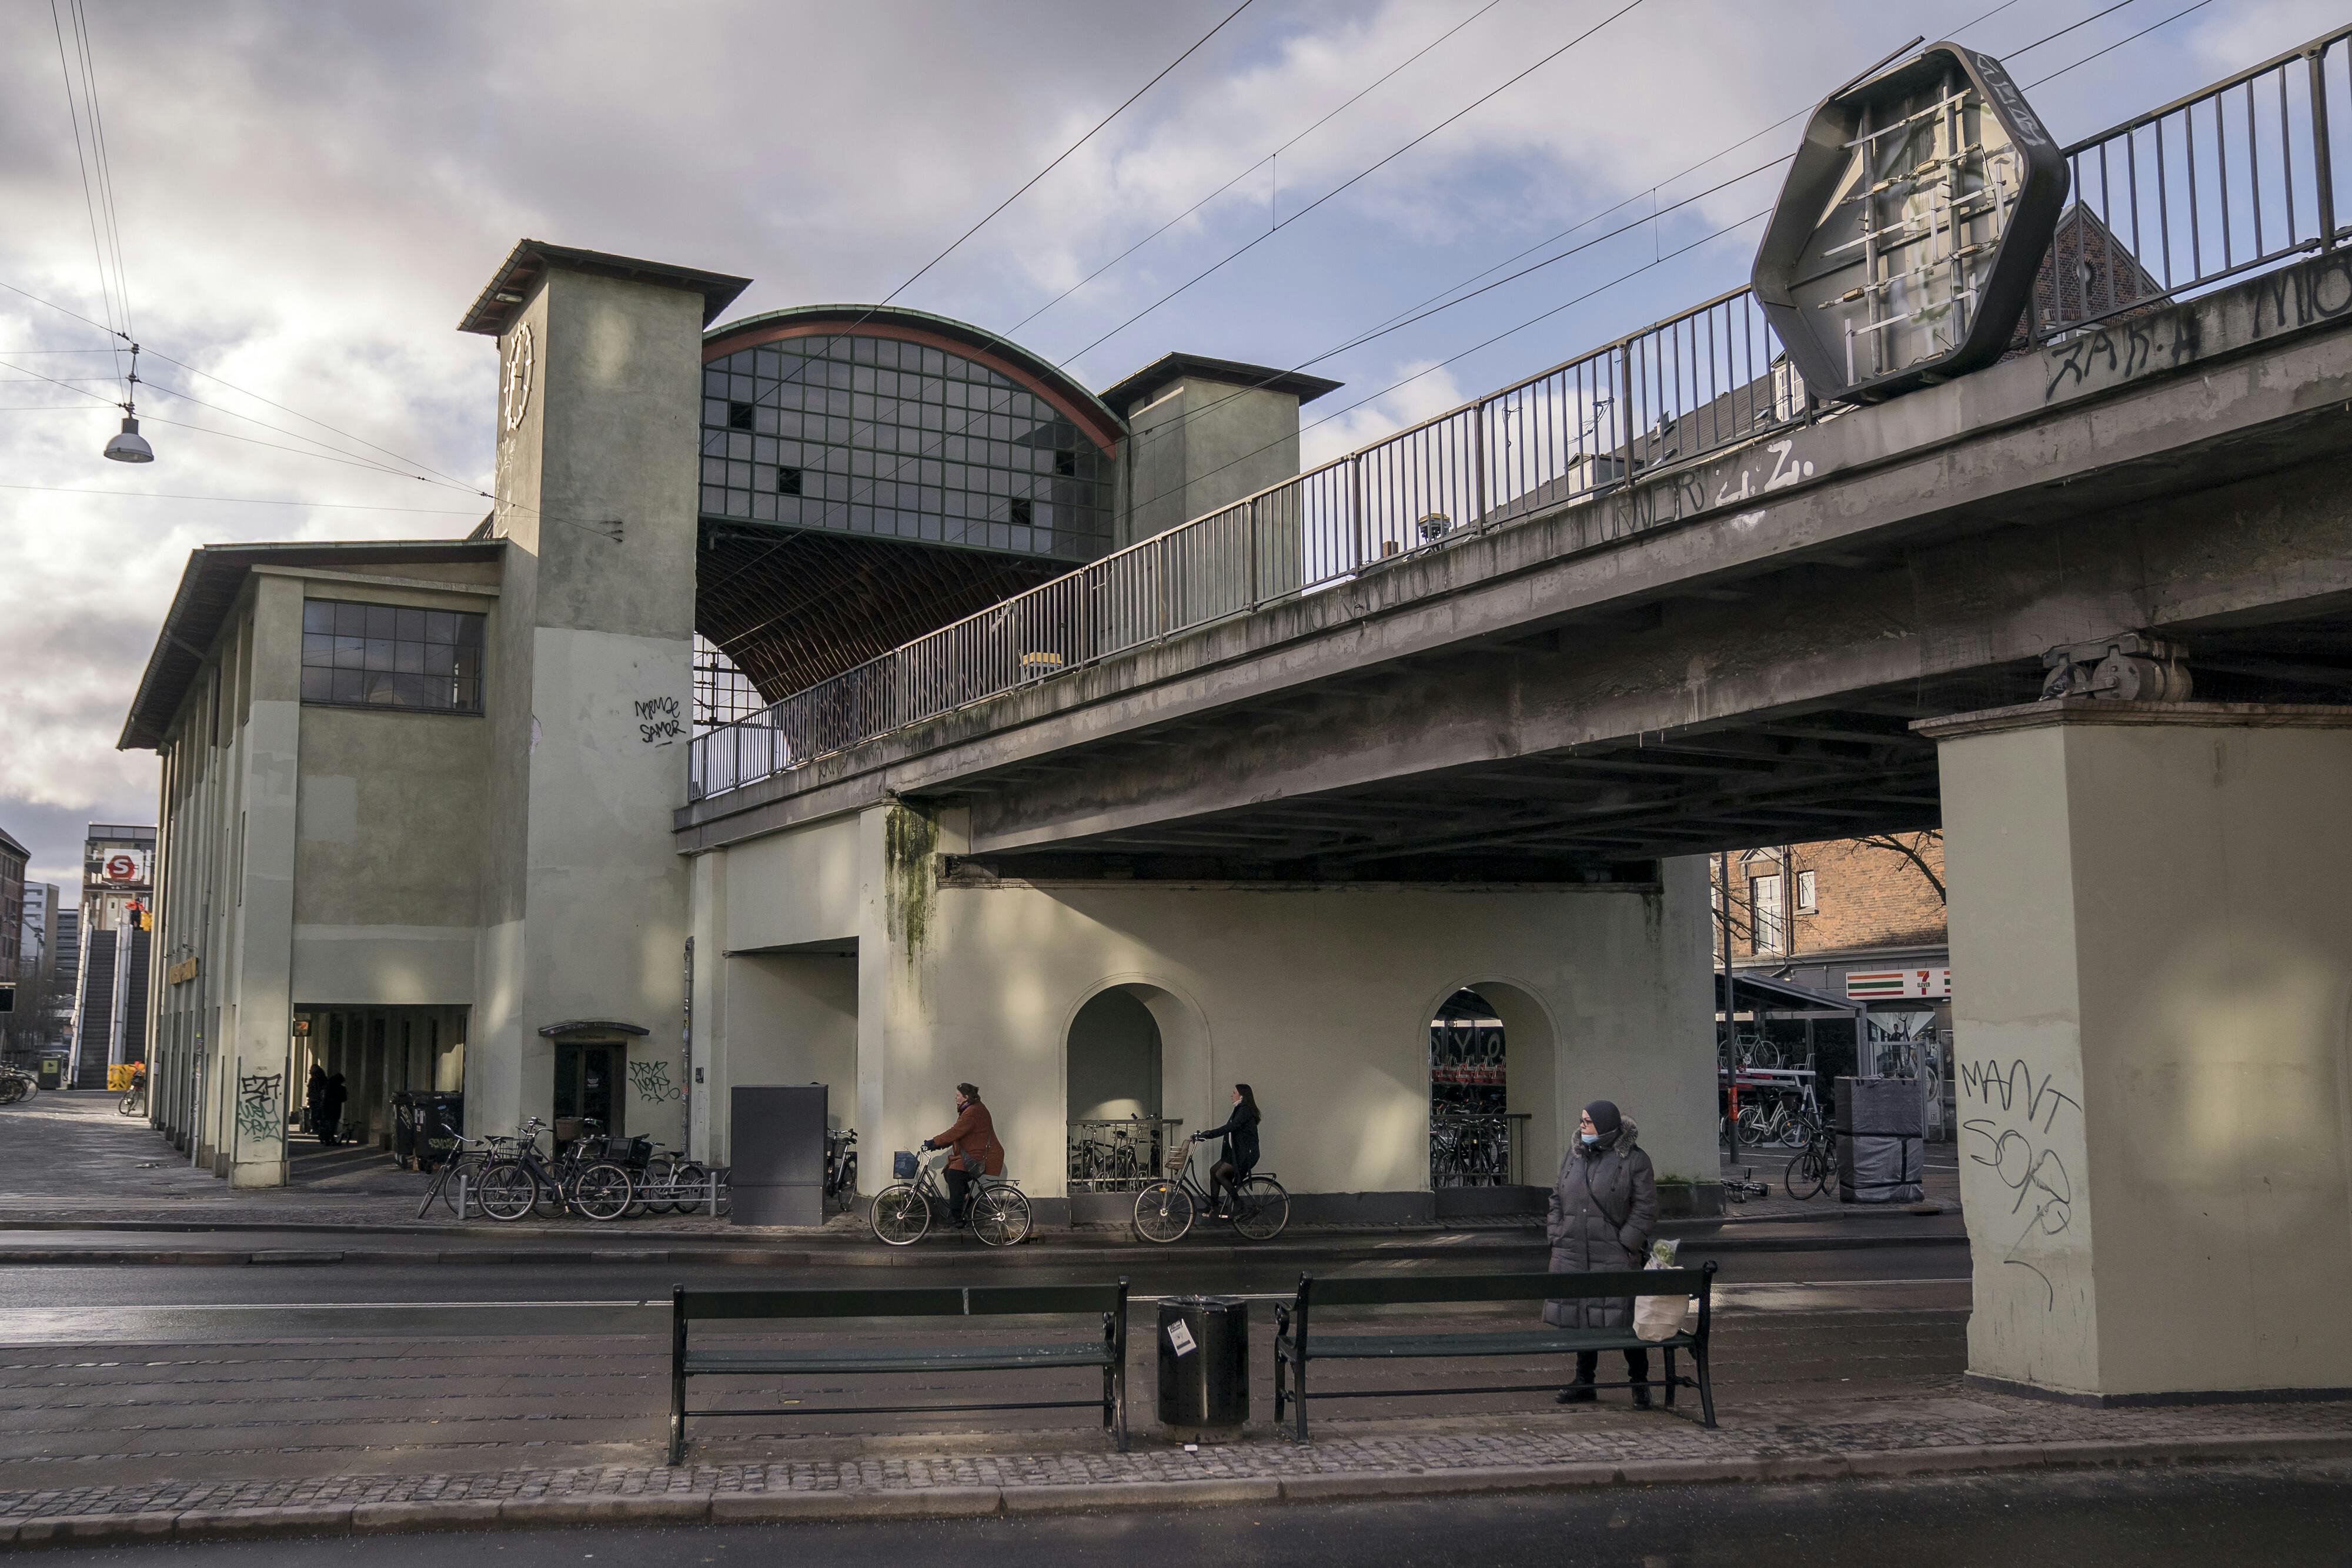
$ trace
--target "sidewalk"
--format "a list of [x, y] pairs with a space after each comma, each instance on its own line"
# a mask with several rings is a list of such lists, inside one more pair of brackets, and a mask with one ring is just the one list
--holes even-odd
[[1874, 1419], [1820, 1419], [1708, 1431], [1664, 1416], [1599, 1427], [1571, 1416], [1531, 1418], [1517, 1431], [1396, 1431], [1322, 1437], [1304, 1447], [1273, 1438], [1191, 1451], [1143, 1440], [1129, 1454], [1052, 1452], [666, 1467], [642, 1462], [552, 1469], [518, 1465], [412, 1475], [141, 1483], [0, 1494], [0, 1546], [651, 1522], [674, 1523], [929, 1517], [1329, 1500], [1507, 1490], [1666, 1483], [1811, 1480], [2054, 1467], [2331, 1458], [2352, 1455], [2351, 1408], [2321, 1405], [2167, 1411], [2090, 1411], [2035, 1403], [1943, 1399]]
[[[604, 1224], [574, 1218], [459, 1224], [444, 1207], [420, 1220], [416, 1213], [430, 1180], [363, 1150], [317, 1151], [297, 1145], [297, 1184], [284, 1188], [239, 1191], [188, 1163], [143, 1122], [117, 1115], [112, 1094], [52, 1093], [0, 1111], [0, 1231], [310, 1232], [529, 1245], [561, 1240], [597, 1251], [660, 1252], [677, 1261], [734, 1261], [730, 1250], [764, 1247], [871, 1251], [871, 1238], [854, 1216], [835, 1216], [821, 1232], [735, 1226], [727, 1218], [696, 1215], [644, 1216]], [[1775, 1151], [1725, 1161], [1727, 1176], [1748, 1170], [1774, 1184], [1771, 1197], [1729, 1207], [1722, 1219], [1667, 1221], [1664, 1234], [1731, 1234], [1750, 1222], [1864, 1222], [1856, 1236], [1940, 1230], [1902, 1207], [1840, 1205], [1832, 1192], [1808, 1203], [1790, 1200], [1778, 1182], [1785, 1159]], [[1370, 1245], [1385, 1239], [1425, 1239], [1434, 1245], [1519, 1248], [1538, 1244], [1539, 1216], [1451, 1219], [1435, 1225], [1293, 1224], [1286, 1244]], [[1040, 1230], [1034, 1244], [1097, 1255], [1139, 1245], [1118, 1228]], [[1956, 1172], [1930, 1166], [1927, 1205], [1951, 1216], [1959, 1210]], [[38, 1248], [4, 1246], [0, 1261], [50, 1261]], [[117, 1249], [129, 1262], [134, 1251], [184, 1253], [188, 1246], [155, 1247]], [[1204, 1233], [1182, 1250], [1226, 1246]], [[373, 1241], [346, 1253], [379, 1249]]]

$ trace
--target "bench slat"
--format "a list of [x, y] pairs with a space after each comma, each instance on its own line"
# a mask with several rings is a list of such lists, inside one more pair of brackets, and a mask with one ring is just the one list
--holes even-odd
[[[1627, 1331], [1605, 1329], [1498, 1334], [1379, 1335], [1366, 1336], [1309, 1333], [1304, 1350], [1307, 1360], [1345, 1359], [1428, 1358], [1551, 1354], [1627, 1349], [1682, 1349], [1696, 1344], [1696, 1336], [1685, 1332], [1663, 1341], [1645, 1341]], [[1278, 1350], [1286, 1354], [1291, 1348], [1287, 1341], [1277, 1341]]]
[[969, 1287], [892, 1287], [856, 1290], [753, 1291], [685, 1291], [678, 1295], [679, 1307], [688, 1320], [877, 1317], [985, 1316], [1115, 1312], [1123, 1299], [1119, 1287], [1093, 1285], [992, 1285]]
[[688, 1375], [761, 1373], [882, 1373], [916, 1371], [1016, 1370], [1060, 1366], [1103, 1366], [1110, 1364], [1110, 1347], [1101, 1343], [1036, 1345], [780, 1350], [689, 1350], [685, 1365]]
[[1468, 1302], [1484, 1301], [1569, 1300], [1663, 1294], [1706, 1295], [1711, 1288], [1711, 1275], [1703, 1270], [1675, 1269], [1581, 1273], [1523, 1273], [1478, 1275], [1316, 1276], [1303, 1284], [1305, 1295], [1316, 1306]]

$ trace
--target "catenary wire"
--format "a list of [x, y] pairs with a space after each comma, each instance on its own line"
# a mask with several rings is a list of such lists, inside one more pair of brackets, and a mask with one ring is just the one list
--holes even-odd
[[352, 509], [441, 516], [472, 516], [473, 508], [430, 508], [260, 497], [158, 492], [103, 488], [42, 486], [16, 483], [0, 483], [0, 490], [55, 494], [96, 495], [172, 500], [310, 507], [322, 509]]
[[1258, 235], [1080, 349], [1056, 361], [1064, 367], [1136, 324], [1265, 241], [1302, 220], [1341, 193], [1546, 66], [1642, 5], [1646, 0], [1628, 0], [1626, 4], [1481, 96], [1310, 203], [1262, 235]]
[[126, 336], [114, 323], [115, 318], [111, 287], [108, 277], [105, 252], [99, 235], [98, 205], [80, 127], [81, 115], [74, 96], [71, 69], [61, 20], [56, 0], [51, 0], [52, 17], [73, 138], [76, 145], [78, 170], [84, 186], [85, 199], [101, 294], [101, 308], [108, 319], [104, 329], [117, 337]]
[[1494, 9], [1503, 0], [1488, 0], [1487, 4], [1447, 29], [1325, 115], [1186, 208], [998, 334], [992, 334], [992, 342], [1003, 340], [1108, 271], [1286, 152], [1297, 144], [1442, 44]]
[[[1513, 256], [1485, 269], [1461, 283], [1454, 285], [1415, 306], [1408, 307], [1404, 314], [1409, 316], [1458, 288], [1463, 288], [1477, 282], [1500, 267], [1506, 267], [1577, 231], [1606, 217], [1610, 214], [1618, 210], [1632, 201], [1638, 200], [1643, 194], [1650, 194], [1654, 197], [1655, 193], [1677, 180], [1681, 179], [1696, 171], [1759, 138], [1766, 135], [1808, 112], [1806, 109], [1799, 109], [1773, 124], [1746, 136], [1679, 172], [1656, 183], [1648, 192], [1637, 193], [1622, 201], [1597, 214], [1549, 237], [1535, 246], [1523, 250]], [[1240, 396], [1245, 395], [1248, 392], [1263, 386], [1288, 372], [1281, 371], [1256, 383], [1252, 387], [1239, 388], [1220, 397], [1211, 400], [1200, 409], [1188, 412], [1164, 430], [1153, 434], [1170, 434], [1176, 430], [1181, 430], [1196, 419], [1203, 417], [1223, 403]], [[1381, 329], [1364, 334], [1338, 349], [1328, 350], [1302, 362], [1298, 365], [1292, 367], [1293, 371], [1305, 368], [1305, 366], [1318, 362], [1345, 350], [1349, 347], [1358, 346], [1377, 337], [1382, 335], [1388, 330], [1391, 330], [1409, 323], [1399, 320], [1395, 318], [1391, 318], [1389, 321], [1394, 325], [1383, 325]], [[763, 564], [780, 551], [786, 548], [790, 541], [789, 536], [786, 539], [780, 540], [766, 551], [730, 572], [719, 580], [720, 584], [732, 581]], [[2000, 4], [1996, 5], [1952, 30], [1952, 37], [1967, 32], [2017, 5], [2018, 0], [2001, 0]], [[1788, 160], [1785, 156], [1750, 170], [1716, 187], [1712, 187], [1706, 192], [1699, 193], [1700, 196], [1710, 194], [1725, 186], [1752, 176], [1753, 174]], [[730, 643], [740, 643], [749, 636], [756, 635], [758, 632], [765, 629], [767, 622], [763, 622], [742, 632], [738, 633], [729, 639]], [[1654, 209], [1649, 216], [1627, 227], [1639, 227], [1641, 223], [1653, 222], [1663, 213]], [[851, 497], [850, 499], [837, 504], [837, 507], [845, 507], [855, 504], [856, 497]], [[1675, 204], [1676, 208], [1688, 204], [1699, 197], [1694, 197]], [[872, 484], [878, 481], [878, 476], [874, 479], [869, 480], [866, 488], [867, 495], [871, 493]], [[992, 334], [991, 341], [1001, 340], [1006, 334]], [[833, 514], [836, 509], [836, 506], [830, 505], [825, 508], [828, 515]], [[1590, 247], [1590, 244], [1599, 244], [1599, 238], [1586, 246], [1575, 247], [1580, 250]], [[1345, 413], [1360, 404], [1352, 404], [1339, 412]], [[1574, 254], [1574, 251], [1563, 253], [1561, 257], [1553, 257], [1552, 260], [1561, 259], [1567, 255]], [[1547, 317], [1552, 314], [1558, 314], [1557, 310], [1546, 313]], [[1252, 452], [1246, 456], [1254, 456], [1260, 454]], [[1564, 47], [1573, 47], [1575, 40], [1571, 40], [1570, 44]], [[1372, 394], [1376, 397], [1386, 393], [1382, 392]], [[1462, 298], [1466, 298], [1472, 296], [1465, 294]], [[1604, 239], [1611, 236], [1604, 235], [1599, 237]], [[1322, 420], [1318, 420], [1314, 423], [1320, 424]], [[1305, 428], [1314, 428], [1313, 423]], [[1549, 261], [1538, 265], [1549, 265]], [[1219, 465], [1222, 468], [1232, 464]], [[1622, 229], [1613, 233], [1626, 232]], [[1146, 502], [1139, 505], [1148, 505], [1150, 502]], [[1513, 329], [1514, 331], [1524, 329]], [[1163, 497], [1153, 497], [1154, 500]], [[1717, 236], [1711, 235], [1707, 238], [1712, 238]], [[1659, 260], [1666, 259], [1660, 256]], [[1234, 459], [1239, 462], [1244, 459]], [[1446, 363], [1454, 362], [1449, 360]], [[1478, 292], [1485, 292], [1484, 288]], [[1538, 320], [1546, 318], [1538, 318]], [[1506, 83], [1506, 87], [1511, 84]], [[1530, 325], [1534, 323], [1522, 324]]]
[[2210, 5], [2212, 0], [2198, 0], [2193, 4], [2157, 22], [2140, 29], [2098, 50], [2028, 84], [2028, 89], [2043, 84], [2074, 69]]

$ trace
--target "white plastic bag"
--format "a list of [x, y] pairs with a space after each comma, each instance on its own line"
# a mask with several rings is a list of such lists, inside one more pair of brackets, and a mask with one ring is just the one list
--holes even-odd
[[[1654, 1343], [1670, 1339], [1681, 1333], [1693, 1299], [1686, 1295], [1654, 1294], [1635, 1297], [1633, 1324], [1637, 1338]], [[1651, 1248], [1647, 1270], [1671, 1269], [1676, 1266], [1678, 1241], [1669, 1239], [1656, 1240]]]

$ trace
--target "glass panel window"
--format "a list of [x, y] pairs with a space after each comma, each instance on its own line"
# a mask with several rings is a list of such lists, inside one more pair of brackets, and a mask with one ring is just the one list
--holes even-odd
[[[1106, 470], [1100, 452], [1048, 401], [963, 355], [867, 332], [822, 331], [712, 361], [702, 450], [705, 462], [704, 516], [897, 537], [951, 540], [973, 549], [1005, 549], [1076, 562], [1101, 555], [1110, 545], [1109, 491], [1094, 483]], [[945, 525], [966, 504], [949, 497], [960, 490], [972, 497], [971, 515], [990, 510], [980, 497], [995, 497], [994, 520], [1012, 523], [1007, 499], [1028, 498], [1029, 532], [966, 530]], [[826, 502], [802, 508], [778, 503], [779, 496]]]
[[310, 704], [383, 706], [467, 714], [482, 712], [481, 672], [485, 616], [478, 614], [313, 599], [305, 602], [300, 700]]

